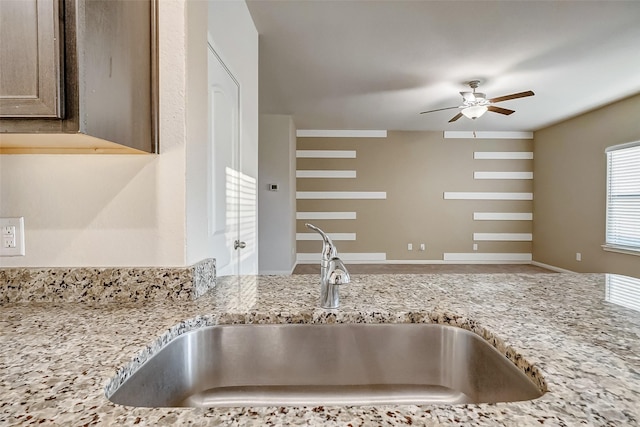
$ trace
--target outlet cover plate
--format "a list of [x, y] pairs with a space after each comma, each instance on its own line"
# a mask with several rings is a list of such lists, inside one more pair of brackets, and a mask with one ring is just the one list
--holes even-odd
[[0, 230], [2, 230], [2, 234], [0, 238], [2, 239], [2, 244], [0, 244], [0, 256], [25, 256], [24, 217], [16, 217], [14, 218], [0, 218]]

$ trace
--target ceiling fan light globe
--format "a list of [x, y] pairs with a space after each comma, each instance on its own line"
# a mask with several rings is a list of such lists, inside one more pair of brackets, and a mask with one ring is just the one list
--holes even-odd
[[473, 106], [462, 109], [461, 112], [464, 116], [471, 119], [475, 119], [482, 116], [483, 114], [487, 112], [488, 108], [485, 106], [477, 105], [479, 106]]

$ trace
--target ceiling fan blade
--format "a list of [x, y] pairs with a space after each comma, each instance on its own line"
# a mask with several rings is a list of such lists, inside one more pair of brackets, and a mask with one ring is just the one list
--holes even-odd
[[487, 108], [489, 112], [490, 111], [501, 114], [505, 115], [509, 115], [515, 112], [514, 110], [507, 109], [495, 106], [488, 106]]
[[463, 116], [463, 114], [461, 113], [459, 113], [451, 119], [450, 118], [449, 123], [454, 122]]
[[421, 112], [420, 114], [422, 114], [434, 112], [446, 110], [460, 108], [457, 106], [453, 106], [455, 107], [449, 107], [438, 109]]
[[489, 102], [494, 103], [525, 97], [536, 95], [531, 91], [526, 91], [524, 92], [516, 93], [509, 95], [507, 95], [490, 99], [489, 98]]

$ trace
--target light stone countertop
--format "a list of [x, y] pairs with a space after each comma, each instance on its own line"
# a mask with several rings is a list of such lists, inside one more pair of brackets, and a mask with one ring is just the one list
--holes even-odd
[[[112, 303], [9, 303], [0, 306], [0, 425], [24, 425], [50, 422], [59, 425], [322, 425], [330, 426], [393, 425], [640, 425], [640, 313], [605, 301], [605, 274], [495, 274], [489, 275], [441, 274], [437, 275], [352, 275], [352, 282], [341, 289], [341, 309], [328, 311], [318, 308], [318, 277], [309, 275], [244, 277], [240, 280], [219, 280], [216, 288], [195, 301], [151, 301], [132, 304]], [[176, 335], [198, 327], [220, 323], [295, 323], [320, 323], [343, 322], [430, 322], [451, 323], [484, 333], [502, 351], [541, 371], [549, 391], [534, 401], [493, 404], [402, 406], [247, 408], [132, 408], [112, 404], [105, 396], [105, 386], [111, 391], [132, 369]]]

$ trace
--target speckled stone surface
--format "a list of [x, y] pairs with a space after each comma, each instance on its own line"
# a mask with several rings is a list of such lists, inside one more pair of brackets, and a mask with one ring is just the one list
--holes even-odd
[[[15, 425], [48, 422], [64, 425], [315, 425], [338, 426], [414, 425], [613, 425], [638, 425], [640, 421], [640, 313], [606, 302], [604, 274], [502, 274], [484, 275], [446, 274], [442, 275], [352, 275], [352, 282], [341, 289], [342, 307], [332, 312], [318, 308], [318, 278], [309, 275], [248, 277], [237, 280], [219, 280], [217, 287], [196, 300], [156, 300], [134, 303], [16, 303], [0, 305], [0, 425]], [[414, 322], [421, 321], [449, 323], [483, 332], [503, 351], [523, 365], [538, 369], [549, 391], [537, 400], [495, 404], [332, 407], [160, 408], [133, 408], [112, 404], [105, 396], [105, 387], [112, 390], [134, 365], [142, 362], [174, 336], [201, 326], [222, 323], [253, 323]]]
[[102, 268], [83, 267], [73, 268], [0, 268], [0, 303], [23, 302], [106, 302], [111, 301], [126, 302], [145, 301], [153, 299], [195, 299], [214, 287], [216, 274], [214, 259], [207, 259], [189, 267], [124, 267]]

